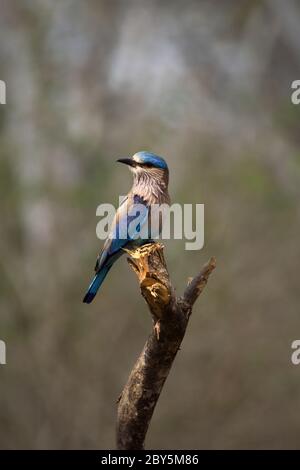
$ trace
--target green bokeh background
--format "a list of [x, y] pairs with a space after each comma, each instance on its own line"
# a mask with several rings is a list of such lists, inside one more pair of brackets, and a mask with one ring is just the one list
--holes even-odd
[[146, 149], [166, 157], [170, 168], [170, 192], [173, 202], [205, 204], [205, 247], [199, 252], [185, 251], [184, 241], [173, 240], [165, 243], [169, 269], [178, 293], [182, 292], [188, 277], [196, 273], [212, 254], [219, 264], [195, 309], [183, 344], [156, 409], [148, 435], [147, 448], [199, 449], [234, 448], [297, 448], [300, 444], [300, 368], [291, 364], [291, 341], [300, 338], [299, 286], [300, 106], [291, 105], [291, 82], [300, 78], [299, 4], [294, 1], [148, 1], [0, 0], [0, 79], [7, 83], [7, 105], [0, 105], [0, 337], [7, 344], [7, 365], [0, 367], [0, 448], [113, 448], [117, 398], [152, 326], [135, 278], [123, 258], [112, 271], [92, 306], [81, 304], [101, 243], [96, 237], [96, 207], [102, 202], [114, 202], [131, 187], [131, 175], [115, 163], [116, 158]]

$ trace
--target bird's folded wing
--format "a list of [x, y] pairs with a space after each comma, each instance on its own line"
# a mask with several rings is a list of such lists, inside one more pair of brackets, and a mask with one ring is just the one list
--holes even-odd
[[95, 268], [96, 273], [105, 264], [109, 263], [112, 258], [117, 254], [121, 254], [123, 249], [131, 242], [147, 232], [148, 224], [148, 219], [149, 209], [144, 201], [140, 196], [134, 195], [129, 195], [125, 200], [124, 199], [118, 209], [112, 224], [110, 232], [104, 244], [103, 251], [99, 254]]

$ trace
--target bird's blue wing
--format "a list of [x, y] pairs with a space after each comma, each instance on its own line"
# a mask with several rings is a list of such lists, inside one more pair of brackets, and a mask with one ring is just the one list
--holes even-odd
[[116, 258], [120, 256], [123, 252], [122, 249], [132, 243], [138, 243], [139, 235], [146, 233], [145, 239], [147, 235], [149, 209], [144, 200], [139, 196], [135, 195], [131, 195], [122, 201], [122, 202], [113, 221], [109, 235], [105, 242], [103, 249], [98, 258], [95, 269], [97, 273], [104, 264], [109, 265], [114, 262]]

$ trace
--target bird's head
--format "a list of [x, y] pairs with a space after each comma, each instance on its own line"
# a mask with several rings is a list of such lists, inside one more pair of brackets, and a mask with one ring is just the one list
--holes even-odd
[[146, 174], [156, 176], [162, 175], [162, 177], [168, 175], [168, 167], [166, 161], [161, 157], [152, 153], [145, 151], [140, 151], [132, 156], [131, 158], [121, 158], [116, 160], [129, 166], [130, 170], [137, 176], [141, 176]]

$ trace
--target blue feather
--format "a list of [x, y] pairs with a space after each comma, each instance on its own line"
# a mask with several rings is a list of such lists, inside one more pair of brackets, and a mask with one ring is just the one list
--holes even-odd
[[96, 275], [91, 283], [85, 296], [83, 300], [84, 303], [90, 304], [96, 295], [98, 290], [99, 289], [107, 274], [110, 269], [111, 266], [103, 266], [99, 272]]
[[[119, 209], [117, 218], [113, 223], [112, 229], [115, 229], [116, 238], [108, 238], [105, 244], [101, 255], [96, 265], [96, 274], [90, 285], [86, 294], [83, 300], [83, 302], [88, 304], [92, 302], [111, 267], [118, 258], [125, 252], [122, 249], [133, 245], [139, 245], [144, 243], [148, 240], [134, 240], [135, 233], [132, 234], [132, 239], [127, 232], [127, 239], [119, 238], [119, 234], [120, 226], [125, 223], [125, 235], [127, 231], [129, 223], [133, 221], [138, 216], [128, 214], [126, 206], [121, 204]], [[138, 233], [145, 222], [146, 224], [148, 217], [148, 208], [146, 208], [142, 223], [137, 225], [136, 229]], [[142, 202], [142, 198], [134, 197], [134, 203], [137, 204]]]

